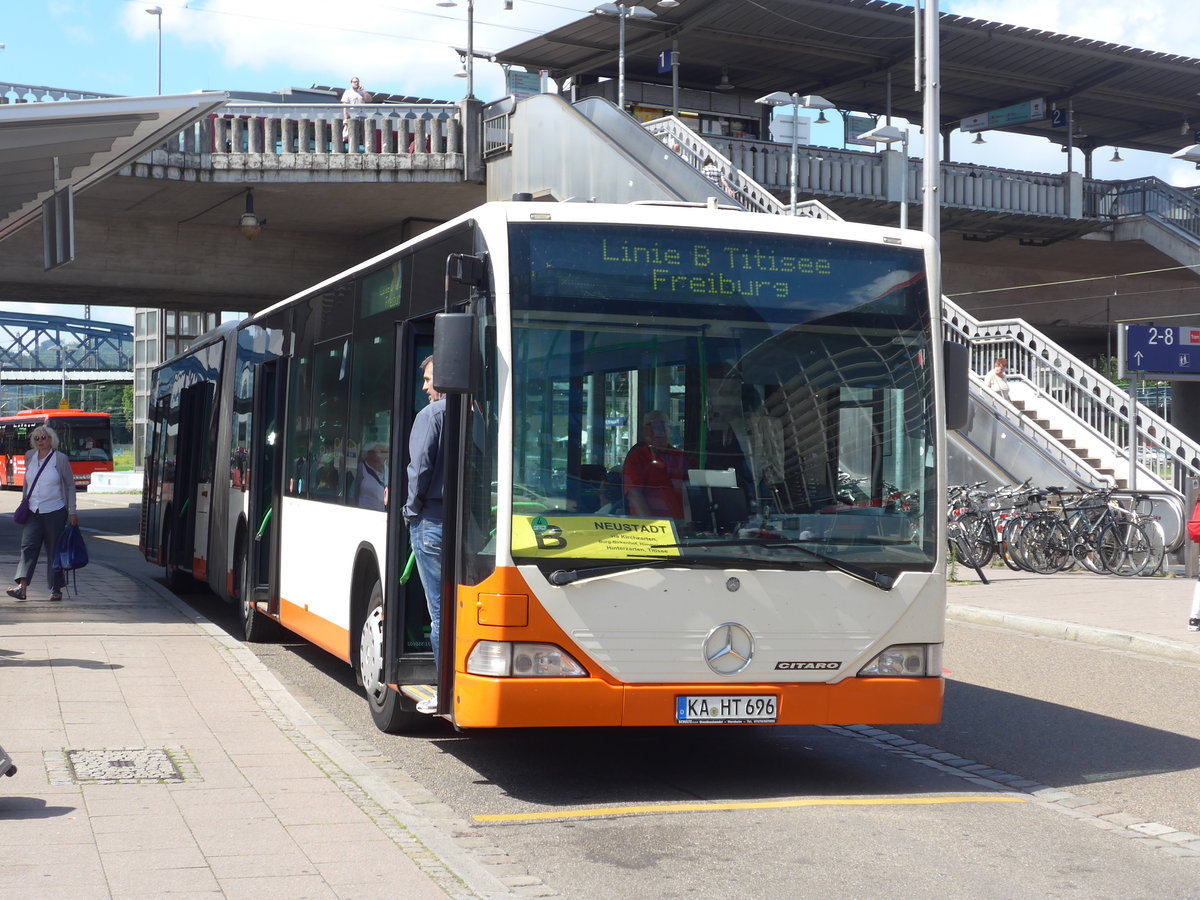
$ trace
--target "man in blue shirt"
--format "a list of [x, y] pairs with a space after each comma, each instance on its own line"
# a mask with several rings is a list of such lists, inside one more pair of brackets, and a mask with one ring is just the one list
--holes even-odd
[[[447, 401], [433, 388], [433, 359], [431, 355], [421, 362], [423, 373], [423, 388], [431, 402], [418, 412], [414, 419], [409, 438], [408, 493], [402, 514], [409, 527], [410, 540], [420, 578], [426, 597], [431, 623], [430, 635], [435, 665], [440, 670], [441, 548], [444, 474], [443, 455], [444, 446], [443, 429]], [[418, 712], [434, 714], [437, 704], [436, 693], [433, 698], [420, 701], [416, 708]]]

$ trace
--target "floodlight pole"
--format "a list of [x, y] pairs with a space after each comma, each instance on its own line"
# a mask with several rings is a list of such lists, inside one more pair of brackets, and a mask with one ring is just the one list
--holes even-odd
[[160, 5], [154, 7], [145, 9], [145, 13], [155, 16], [157, 20], [157, 93], [160, 97], [162, 93], [162, 9]]
[[[925, 39], [924, 92], [923, 117], [924, 121], [923, 216], [923, 230], [940, 245], [940, 49], [940, 23], [937, 0], [925, 0], [925, 26], [923, 30]], [[940, 296], [940, 266], [939, 262], [936, 287]]]

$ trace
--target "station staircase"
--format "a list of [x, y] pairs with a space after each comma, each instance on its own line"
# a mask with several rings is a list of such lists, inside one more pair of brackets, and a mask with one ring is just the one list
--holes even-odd
[[[1019, 318], [982, 321], [943, 296], [943, 338], [967, 346], [971, 361], [970, 424], [950, 436], [950, 480], [1018, 483], [1028, 478], [1040, 486], [1059, 485], [1071, 490], [1110, 485], [1122, 492], [1148, 494], [1163, 526], [1167, 548], [1175, 551], [1183, 541], [1187, 479], [1200, 477], [1200, 443], [1181, 432], [1114, 383]], [[607, 101], [594, 97], [573, 105], [554, 95], [541, 95], [495, 109], [484, 124], [489, 199], [505, 199], [521, 191], [537, 199], [618, 202], [704, 202], [776, 215], [789, 215], [792, 209], [679, 119], [669, 116], [640, 125]], [[1137, 194], [1175, 212], [1167, 217], [1145, 208], [1138, 215], [1194, 248], [1200, 247], [1200, 200], [1182, 195], [1163, 201], [1159, 188], [1140, 183]], [[1011, 397], [1007, 401], [984, 387], [984, 376], [1000, 356], [1007, 358]], [[838, 221], [842, 218], [817, 200], [798, 203], [794, 214]], [[707, 159], [720, 170], [720, 181], [709, 180], [700, 170]], [[1197, 206], [1197, 216], [1178, 217], [1180, 206]], [[1125, 210], [1133, 210], [1128, 191], [1121, 195]], [[1112, 218], [1131, 214], [1118, 208]]]

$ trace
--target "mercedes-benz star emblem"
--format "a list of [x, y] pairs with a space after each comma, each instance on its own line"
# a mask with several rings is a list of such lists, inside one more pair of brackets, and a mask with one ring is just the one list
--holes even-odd
[[712, 671], [723, 676], [730, 676], [740, 673], [750, 664], [754, 650], [753, 638], [749, 630], [739, 624], [730, 622], [719, 625], [710, 631], [704, 642], [703, 651], [706, 662]]

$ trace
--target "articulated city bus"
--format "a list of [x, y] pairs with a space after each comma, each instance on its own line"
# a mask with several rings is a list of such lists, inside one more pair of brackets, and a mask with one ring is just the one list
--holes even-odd
[[86, 489], [90, 483], [92, 472], [113, 472], [111, 424], [109, 414], [105, 412], [87, 412], [77, 409], [56, 408], [23, 410], [13, 415], [0, 417], [0, 487], [20, 487], [24, 485], [25, 455], [30, 449], [29, 435], [37, 426], [46, 425], [53, 429], [59, 438], [61, 451], [68, 456], [77, 488]]
[[[414, 704], [437, 686], [437, 712], [460, 728], [934, 722], [940, 717], [945, 599], [944, 483], [946, 394], [965, 391], [965, 368], [949, 377], [935, 299], [926, 288], [934, 247], [920, 232], [686, 206], [489, 203], [234, 325], [228, 323], [155, 371], [142, 530], [143, 552], [175, 577], [190, 575], [241, 606], [247, 639], [268, 640], [287, 628], [354, 666], [380, 729], [401, 732], [421, 721]], [[426, 600], [412, 566], [404, 520], [408, 430], [422, 404], [421, 361], [433, 352], [435, 386], [447, 393], [440, 672], [434, 668]], [[641, 507], [634, 482], [669, 453], [676, 462], [667, 507]], [[670, 447], [644, 442], [645, 422], [665, 426]], [[368, 472], [368, 457], [389, 459], [384, 473]]]

